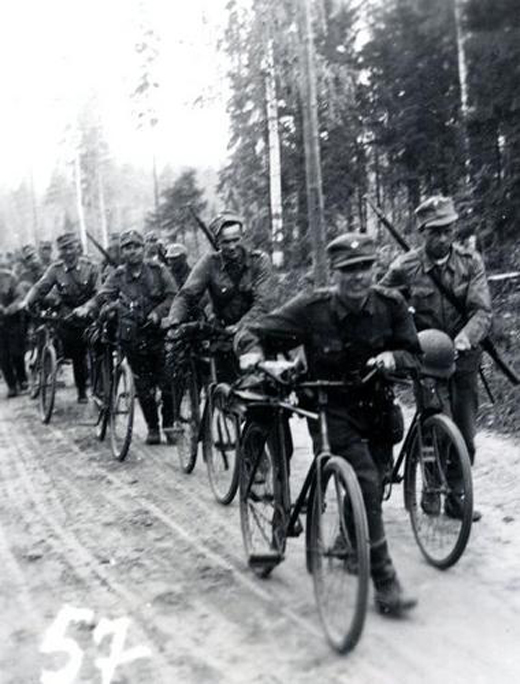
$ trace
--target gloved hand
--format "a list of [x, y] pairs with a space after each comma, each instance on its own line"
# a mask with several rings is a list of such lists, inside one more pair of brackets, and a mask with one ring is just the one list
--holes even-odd
[[241, 355], [239, 358], [240, 369], [245, 372], [254, 368], [259, 362], [263, 360], [263, 354], [258, 351], [252, 351]]

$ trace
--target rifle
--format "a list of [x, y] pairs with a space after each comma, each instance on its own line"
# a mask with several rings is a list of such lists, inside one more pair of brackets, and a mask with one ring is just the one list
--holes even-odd
[[86, 230], [86, 235], [88, 238], [97, 249], [111, 266], [117, 267], [119, 265], [115, 261], [96, 239]]
[[214, 251], [218, 251], [218, 246], [215, 237], [209, 228], [205, 223], [198, 215], [190, 203], [187, 207], [198, 226], [202, 231], [208, 240], [212, 247]]
[[[498, 368], [514, 386], [520, 385], [520, 378], [512, 367], [503, 359], [490, 336], [489, 335], [480, 342], [483, 349], [490, 357]], [[368, 196], [366, 196], [367, 202], [382, 223], [406, 253], [412, 249], [403, 237], [395, 227], [384, 214], [378, 206], [374, 204]], [[466, 313], [463, 305], [453, 292], [446, 287], [431, 270], [428, 274], [441, 295], [455, 308], [460, 315], [466, 318]], [[487, 382], [483, 374], [482, 369], [480, 369], [480, 374], [485, 387], [488, 387]]]

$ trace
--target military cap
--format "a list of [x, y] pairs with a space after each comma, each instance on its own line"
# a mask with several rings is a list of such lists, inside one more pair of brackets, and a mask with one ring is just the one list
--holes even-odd
[[129, 244], [135, 244], [144, 245], [144, 239], [141, 233], [135, 230], [130, 230], [123, 232], [120, 236], [120, 246], [123, 247]]
[[39, 242], [39, 248], [42, 249], [52, 249], [52, 242], [48, 240], [43, 240]]
[[152, 230], [151, 230], [146, 233], [144, 237], [144, 241], [147, 243], [156, 243], [159, 241], [156, 232]]
[[331, 267], [336, 269], [353, 264], [365, 262], [367, 263], [374, 262], [377, 258], [374, 240], [368, 235], [356, 233], [346, 233], [334, 239], [328, 244], [327, 249]]
[[427, 227], [440, 227], [448, 225], [454, 222], [458, 219], [458, 215], [455, 209], [453, 201], [451, 197], [438, 196], [431, 196], [425, 200], [416, 208], [415, 212], [420, 231]]
[[213, 233], [216, 239], [218, 238], [222, 230], [225, 226], [235, 224], [239, 224], [243, 229], [244, 221], [242, 217], [235, 213], [230, 211], [224, 211], [216, 216], [213, 220], [209, 226], [209, 228]]
[[34, 246], [30, 244], [27, 244], [21, 247], [21, 255], [23, 259], [28, 259], [36, 256], [36, 250]]
[[120, 234], [114, 232], [109, 234], [108, 239], [109, 244], [115, 244], [119, 245], [120, 239]]
[[181, 256], [187, 256], [188, 252], [187, 248], [183, 244], [179, 243], [173, 243], [169, 245], [169, 246], [165, 254], [166, 258], [177, 258]]
[[58, 237], [56, 241], [58, 249], [61, 249], [72, 245], [76, 245], [78, 243], [78, 239], [75, 233], [71, 232], [67, 232], [62, 234]]

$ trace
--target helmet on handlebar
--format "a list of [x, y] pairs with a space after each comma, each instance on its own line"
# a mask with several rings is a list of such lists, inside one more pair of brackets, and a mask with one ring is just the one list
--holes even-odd
[[427, 329], [418, 333], [419, 341], [423, 352], [422, 365], [422, 372], [426, 375], [442, 379], [447, 379], [455, 372], [455, 348], [452, 339], [445, 333], [436, 329]]

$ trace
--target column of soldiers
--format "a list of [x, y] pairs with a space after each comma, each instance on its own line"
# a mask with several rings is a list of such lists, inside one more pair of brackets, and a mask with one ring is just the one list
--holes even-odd
[[[137, 395], [148, 429], [146, 443], [153, 444], [172, 440], [173, 411], [171, 389], [164, 368], [164, 328], [174, 329], [192, 316], [194, 309], [209, 300], [215, 321], [235, 336], [235, 351], [247, 360], [304, 345], [310, 374], [322, 378], [333, 378], [374, 365], [390, 371], [418, 367], [422, 353], [416, 331], [436, 327], [451, 336], [458, 353], [455, 375], [441, 387], [445, 409], [459, 426], [473, 461], [475, 454], [475, 429], [478, 404], [477, 375], [481, 355], [480, 344], [491, 325], [491, 302], [483, 264], [479, 254], [456, 245], [454, 228], [458, 217], [452, 199], [438, 196], [427, 199], [415, 210], [422, 245], [395, 261], [379, 283], [375, 285], [376, 246], [370, 237], [353, 233], [338, 237], [327, 246], [332, 278], [330, 288], [300, 294], [275, 310], [277, 288], [270, 261], [265, 252], [249, 249], [244, 242], [245, 222], [230, 211], [217, 216], [210, 226], [217, 249], [206, 254], [190, 269], [186, 247], [176, 243], [163, 250], [155, 234], [127, 231], [111, 243], [101, 279], [96, 266], [79, 254], [77, 238], [68, 232], [57, 240], [61, 259], [52, 263], [24, 296], [21, 309], [30, 307], [54, 290], [62, 307], [83, 321], [116, 301], [125, 303], [120, 320], [127, 356], [135, 377]], [[369, 524], [372, 574], [377, 605], [386, 614], [401, 615], [417, 603], [402, 590], [388, 547], [384, 529], [381, 502], [381, 465], [378, 454], [387, 452], [391, 445], [371, 439], [373, 417], [366, 407], [375, 404], [362, 394], [330, 401], [327, 410], [332, 450], [350, 461], [361, 483]], [[0, 269], [0, 329], [2, 370], [8, 383], [12, 380], [6, 366], [9, 348], [2, 325], [16, 311], [17, 278], [6, 268]], [[73, 362], [79, 402], [85, 401], [85, 347], [77, 328], [63, 337]], [[427, 275], [433, 270], [464, 307], [465, 317], [453, 308]], [[27, 249], [24, 256], [25, 278], [35, 277], [34, 253]], [[424, 510], [435, 514], [440, 501], [421, 501]], [[319, 449], [320, 434], [309, 428], [315, 449]], [[455, 505], [446, 514], [456, 518], [461, 513]], [[157, 398], [161, 394], [161, 421]], [[375, 385], [362, 392], [376, 392]]]

